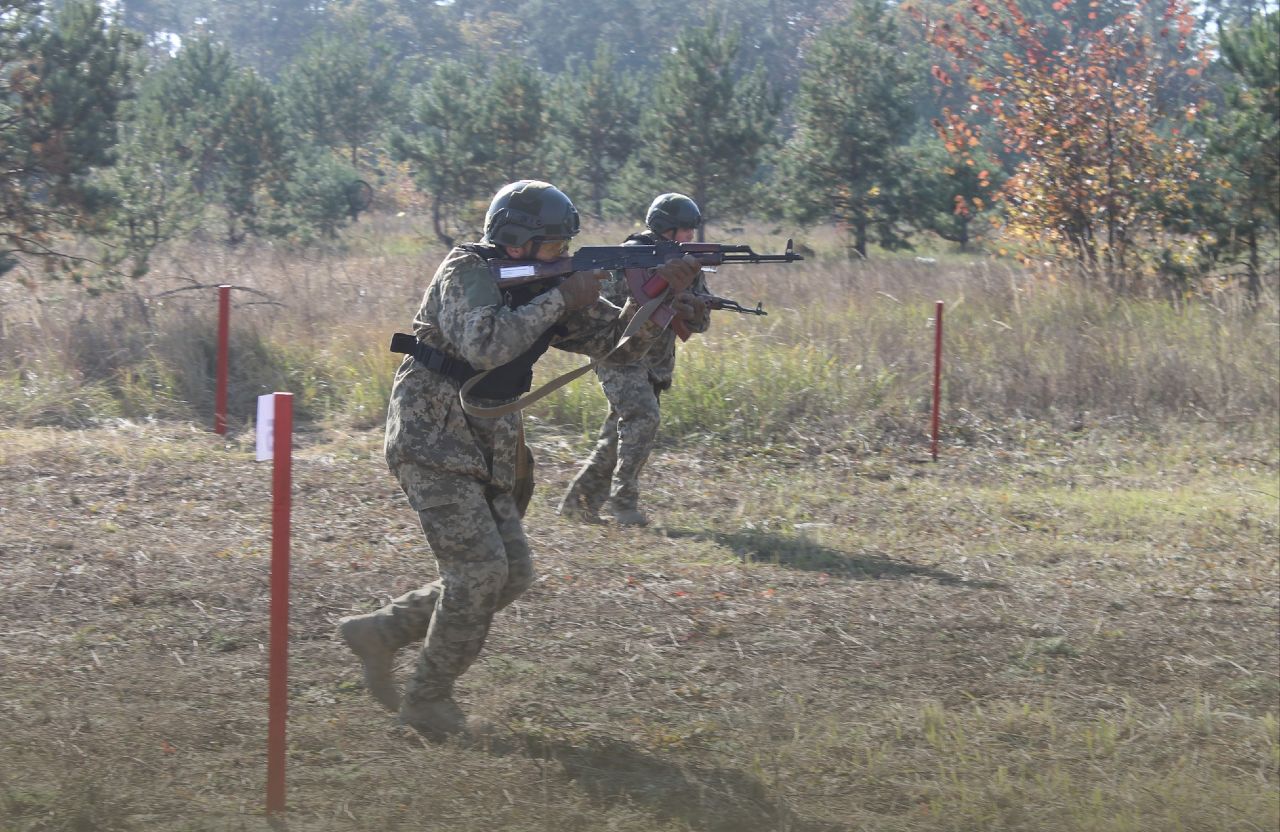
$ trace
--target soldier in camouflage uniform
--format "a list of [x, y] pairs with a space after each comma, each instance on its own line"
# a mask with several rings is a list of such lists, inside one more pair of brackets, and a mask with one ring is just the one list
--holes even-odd
[[[660, 420], [659, 396], [671, 386], [675, 360], [675, 333], [667, 329], [642, 359], [629, 363], [611, 358], [595, 370], [611, 407], [592, 452], [572, 482], [559, 507], [560, 515], [583, 522], [600, 523], [599, 511], [606, 504], [616, 523], [623, 525], [645, 525], [649, 520], [639, 508], [639, 475], [655, 444]], [[624, 244], [652, 245], [659, 239], [690, 243], [702, 221], [699, 208], [690, 197], [676, 193], [666, 193], [655, 198], [646, 215], [647, 231], [629, 236]], [[623, 272], [613, 272], [602, 288], [602, 294], [612, 302], [622, 303], [630, 294]], [[706, 307], [695, 300], [693, 318], [689, 323], [690, 331], [703, 332], [710, 326]], [[710, 293], [700, 271], [692, 288], [695, 293]]]
[[[598, 297], [602, 272], [578, 273], [500, 292], [486, 261], [493, 258], [552, 260], [565, 252], [580, 223], [569, 197], [545, 182], [522, 180], [500, 189], [488, 211], [483, 242], [450, 250], [428, 287], [414, 322], [413, 353], [405, 358], [395, 375], [386, 424], [385, 457], [419, 519], [438, 564], [439, 580], [401, 596], [374, 613], [342, 618], [338, 634], [361, 660], [370, 694], [407, 724], [433, 740], [466, 731], [466, 719], [452, 697], [455, 680], [474, 662], [484, 643], [493, 615], [521, 595], [533, 581], [532, 561], [513, 487], [525, 451], [519, 412], [493, 418], [476, 418], [463, 411], [458, 395], [461, 382], [480, 370], [493, 369], [470, 393], [482, 405], [508, 402], [529, 389], [533, 365], [549, 346], [600, 357], [615, 346], [636, 306], [620, 308]], [[416, 670], [402, 699], [391, 675], [396, 650], [425, 637]], [[678, 293], [690, 285], [699, 269], [692, 257], [663, 266], [663, 275]], [[618, 353], [633, 359], [644, 352], [662, 329], [648, 321]], [[688, 300], [679, 295], [674, 305], [683, 319], [694, 317]]]

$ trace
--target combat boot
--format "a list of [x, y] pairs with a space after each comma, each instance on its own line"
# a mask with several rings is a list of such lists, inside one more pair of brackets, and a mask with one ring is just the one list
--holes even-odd
[[598, 525], [604, 522], [599, 516], [597, 507], [593, 505], [590, 500], [575, 487], [571, 487], [562, 500], [558, 508], [558, 514], [565, 519], [586, 524]]
[[340, 618], [338, 632], [342, 639], [362, 662], [367, 690], [378, 702], [392, 712], [399, 711], [400, 695], [392, 677], [392, 666], [395, 654], [399, 649], [424, 638], [428, 632], [435, 607], [442, 591], [440, 580], [421, 588], [409, 591], [373, 613]]
[[616, 524], [622, 526], [646, 526], [649, 522], [649, 518], [633, 504], [629, 505], [615, 500], [610, 500], [609, 508]]
[[426, 700], [407, 697], [400, 708], [398, 722], [412, 728], [429, 740], [440, 742], [451, 737], [468, 733], [468, 721], [466, 715], [451, 697]]
[[395, 712], [401, 709], [401, 697], [392, 673], [395, 648], [387, 642], [382, 633], [381, 623], [384, 616], [377, 612], [340, 618], [338, 631], [342, 639], [362, 663], [366, 687], [373, 698], [389, 711]]

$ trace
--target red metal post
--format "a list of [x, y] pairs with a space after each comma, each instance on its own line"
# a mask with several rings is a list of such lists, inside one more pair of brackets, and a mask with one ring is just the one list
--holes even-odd
[[272, 549], [270, 581], [269, 698], [267, 789], [267, 813], [281, 813], [285, 811], [286, 730], [288, 695], [287, 674], [289, 602], [291, 473], [292, 394], [278, 392], [274, 394]]
[[227, 404], [230, 296], [231, 286], [226, 284], [218, 286], [219, 308], [217, 342], [216, 381], [214, 427], [215, 434], [225, 435], [227, 423]]
[[940, 384], [941, 376], [943, 334], [943, 316], [944, 302], [940, 300], [936, 302], [934, 323], [935, 329], [935, 356], [932, 405], [931, 428], [931, 459], [936, 462], [938, 458], [940, 400], [941, 394]]

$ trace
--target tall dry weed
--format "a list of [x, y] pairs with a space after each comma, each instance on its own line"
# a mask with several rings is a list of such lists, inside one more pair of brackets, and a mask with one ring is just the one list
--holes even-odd
[[[769, 310], [763, 319], [716, 312], [712, 331], [681, 347], [676, 386], [663, 398], [666, 435], [704, 434], [746, 442], [789, 442], [810, 437], [872, 444], [922, 432], [931, 395], [934, 301], [945, 301], [944, 418], [952, 441], [997, 440], [1008, 424], [1032, 419], [1059, 428], [1112, 423], [1156, 427], [1170, 421], [1253, 426], [1271, 424], [1280, 410], [1280, 333], [1274, 292], [1262, 308], [1247, 309], [1228, 296], [1191, 301], [1121, 298], [986, 259], [934, 262], [890, 258], [857, 263], [813, 258], [790, 266], [727, 266], [709, 278], [713, 291]], [[0, 298], [0, 419], [9, 424], [83, 424], [115, 416], [209, 419], [213, 397], [217, 283], [234, 285], [230, 410], [233, 424], [251, 418], [255, 396], [281, 388], [296, 392], [300, 419], [336, 418], [369, 427], [381, 420], [397, 360], [385, 350], [391, 332], [407, 329], [441, 253], [403, 219], [360, 228], [340, 250], [289, 252], [266, 246], [231, 250], [209, 245], [177, 249], [144, 280], [125, 290], [94, 298], [69, 286], [42, 287], [32, 294], [9, 286]], [[531, 415], [591, 433], [604, 415], [604, 399], [588, 378], [565, 388], [531, 410]], [[584, 360], [555, 352], [538, 367], [540, 380]], [[783, 243], [774, 229], [745, 235], [758, 251], [775, 250]]]

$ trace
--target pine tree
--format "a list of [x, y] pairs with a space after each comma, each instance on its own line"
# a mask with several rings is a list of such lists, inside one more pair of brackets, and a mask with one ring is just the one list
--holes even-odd
[[1199, 206], [1198, 219], [1209, 231], [1213, 238], [1206, 248], [1214, 260], [1234, 261], [1238, 257], [1244, 257], [1248, 295], [1256, 301], [1261, 293], [1261, 248], [1265, 235], [1280, 232], [1280, 160], [1276, 159], [1280, 142], [1280, 13], [1275, 12], [1251, 24], [1224, 31], [1220, 40], [1222, 61], [1232, 74], [1219, 115], [1203, 122], [1209, 141], [1210, 176], [1205, 179], [1205, 193], [1194, 203]]
[[189, 40], [172, 60], [153, 73], [143, 94], [157, 102], [154, 111], [162, 123], [162, 132], [172, 137], [172, 152], [191, 165], [194, 189], [202, 195], [213, 187], [221, 173], [221, 149], [226, 132], [225, 114], [230, 87], [236, 68], [230, 50], [205, 36]]
[[[47, 268], [80, 277], [94, 265], [84, 257], [72, 256], [59, 239], [70, 232], [100, 237], [110, 232], [111, 194], [92, 176], [95, 170], [113, 164], [120, 106], [131, 97], [138, 72], [137, 39], [104, 17], [101, 7], [90, 0], [71, 0], [52, 16], [41, 16], [43, 4], [34, 2], [9, 3], [0, 17], [0, 246], [0, 274], [16, 266], [18, 254], [42, 260]], [[107, 253], [95, 266], [112, 266], [112, 256]]]
[[481, 92], [473, 89], [472, 81], [479, 73], [474, 68], [458, 62], [446, 62], [437, 67], [428, 80], [414, 91], [410, 111], [411, 125], [392, 134], [392, 150], [397, 157], [413, 163], [416, 186], [430, 198], [433, 230], [442, 243], [451, 247], [460, 233], [476, 226], [476, 201], [496, 189], [485, 174], [488, 157], [485, 145], [489, 138], [482, 120], [484, 105]]
[[899, 186], [907, 176], [901, 147], [909, 141], [916, 123], [914, 102], [923, 68], [901, 43], [899, 28], [883, 6], [873, 0], [860, 0], [845, 20], [824, 30], [814, 43], [795, 106], [796, 132], [784, 151], [782, 181], [786, 184], [789, 214], [803, 222], [830, 218], [848, 230], [850, 251], [865, 259], [871, 232], [876, 231], [880, 244], [892, 248], [905, 244], [898, 220], [912, 210]]
[[301, 238], [308, 239], [318, 234], [326, 238], [335, 238], [339, 230], [358, 215], [364, 184], [359, 180], [356, 169], [321, 146], [310, 145], [294, 149], [288, 180], [285, 184], [285, 200], [288, 218], [286, 230]]
[[375, 45], [352, 30], [339, 35], [325, 35], [313, 39], [285, 73], [282, 81], [285, 110], [291, 127], [299, 137], [323, 146], [344, 149], [352, 167], [359, 167], [359, 151], [383, 133], [383, 125], [395, 106], [393, 95], [395, 85], [393, 65], [385, 48]]
[[199, 225], [204, 203], [195, 186], [197, 173], [194, 159], [176, 152], [188, 138], [186, 132], [175, 125], [158, 94], [158, 75], [145, 80], [138, 99], [132, 103], [121, 126], [117, 162], [101, 175], [102, 182], [115, 193], [115, 231], [122, 247], [135, 259], [135, 273], [144, 271], [151, 251], [162, 244], [192, 231]]
[[207, 32], [231, 47], [239, 64], [253, 68], [262, 79], [277, 79], [284, 70], [301, 52], [305, 43], [323, 27], [327, 15], [326, 3], [318, 3], [313, 0], [218, 0], [207, 3], [204, 27]]
[[704, 27], [685, 30], [678, 37], [674, 51], [666, 57], [650, 95], [654, 105], [647, 107], [641, 118], [639, 162], [647, 188], [634, 196], [642, 200], [669, 190], [689, 194], [709, 219], [750, 209], [764, 150], [772, 143], [780, 105], [758, 66], [745, 72], [740, 59], [741, 36], [735, 32], [722, 33], [723, 27], [715, 20]]
[[290, 178], [288, 149], [283, 122], [276, 96], [270, 85], [249, 68], [235, 74], [228, 86], [222, 145], [220, 149], [221, 175], [218, 182], [221, 205], [225, 212], [228, 243], [238, 243], [249, 234], [278, 233], [283, 230], [271, 227], [278, 220], [269, 213], [287, 203], [287, 184]]
[[545, 158], [546, 119], [543, 104], [546, 81], [542, 72], [534, 65], [520, 58], [509, 57], [500, 59], [491, 67], [487, 78], [476, 87], [480, 103], [481, 128], [485, 134], [482, 157], [485, 169], [482, 176], [490, 182], [499, 184], [522, 179], [547, 179], [549, 166]]
[[551, 122], [550, 137], [553, 143], [554, 181], [569, 193], [582, 196], [577, 206], [598, 218], [604, 217], [606, 200], [612, 195], [611, 185], [636, 148], [635, 128], [641, 109], [641, 89], [637, 78], [619, 73], [613, 51], [602, 46], [588, 65], [571, 64], [568, 70], [555, 81], [551, 98]]
[[976, 229], [990, 228], [997, 195], [1005, 177], [994, 155], [979, 148], [972, 148], [968, 159], [962, 160], [947, 152], [942, 141], [932, 130], [919, 132], [903, 150], [905, 173], [902, 184], [908, 218], [914, 227], [934, 234], [944, 240], [955, 243], [962, 252], [968, 250], [976, 235]]

